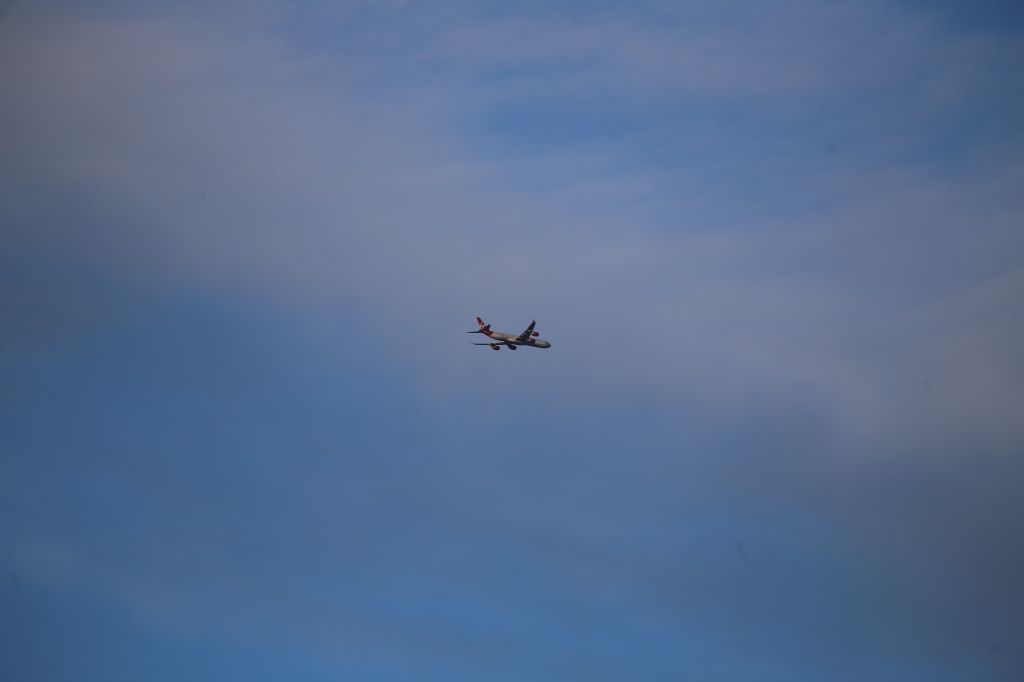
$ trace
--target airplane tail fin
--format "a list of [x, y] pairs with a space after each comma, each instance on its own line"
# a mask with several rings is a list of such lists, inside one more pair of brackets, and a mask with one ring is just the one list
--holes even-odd
[[484, 323], [482, 319], [477, 315], [476, 320], [479, 326], [478, 330], [471, 331], [466, 333], [482, 333], [490, 336], [490, 325]]

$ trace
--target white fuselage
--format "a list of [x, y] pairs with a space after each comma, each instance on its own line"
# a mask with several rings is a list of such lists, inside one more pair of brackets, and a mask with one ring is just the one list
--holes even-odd
[[518, 341], [518, 335], [491, 330], [493, 331], [483, 332], [492, 340], [498, 344], [510, 344], [518, 346], [531, 346], [539, 348], [550, 348], [551, 344], [547, 341], [539, 338], [531, 337], [526, 341]]

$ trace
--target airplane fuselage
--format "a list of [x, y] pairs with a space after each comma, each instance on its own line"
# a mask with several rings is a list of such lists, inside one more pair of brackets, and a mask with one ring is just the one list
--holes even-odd
[[494, 343], [501, 344], [519, 346], [531, 346], [539, 348], [550, 348], [551, 344], [547, 341], [539, 338], [530, 338], [526, 341], [518, 341], [518, 335], [497, 331], [490, 330], [484, 332]]

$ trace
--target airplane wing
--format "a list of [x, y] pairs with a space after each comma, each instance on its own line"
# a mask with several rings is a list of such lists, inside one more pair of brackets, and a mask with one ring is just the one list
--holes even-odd
[[520, 334], [516, 339], [516, 342], [521, 343], [527, 343], [533, 333], [534, 328], [536, 324], [536, 320], [533, 320], [525, 331]]

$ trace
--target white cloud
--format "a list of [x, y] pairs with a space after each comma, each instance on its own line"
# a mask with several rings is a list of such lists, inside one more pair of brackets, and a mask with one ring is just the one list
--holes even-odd
[[[501, 328], [537, 317], [556, 350], [521, 363], [510, 389], [531, 387], [540, 400], [632, 401], [637, 394], [704, 410], [775, 400], [814, 405], [845, 433], [869, 439], [943, 440], [947, 431], [1000, 434], [1001, 443], [1019, 439], [1024, 385], [1010, 368], [1021, 331], [1010, 310], [1020, 305], [1020, 263], [1004, 256], [1021, 247], [1014, 227], [1024, 207], [1011, 190], [1021, 174], [1017, 163], [979, 161], [969, 172], [935, 172], [927, 166], [803, 161], [800, 150], [735, 152], [716, 169], [686, 163], [655, 169], [623, 158], [623, 146], [612, 139], [602, 151], [551, 150], [539, 158], [482, 159], [453, 123], [463, 113], [574, 89], [608, 92], [651, 112], [666, 98], [728, 98], [773, 111], [799, 111], [803, 97], [851, 101], [906, 82], [915, 94], [905, 103], [918, 113], [936, 92], [934, 53], [943, 36], [913, 20], [872, 50], [857, 42], [891, 17], [880, 6], [831, 12], [803, 4], [802, 22], [769, 13], [740, 20], [683, 16], [672, 23], [621, 23], [611, 15], [580, 23], [462, 20], [435, 38], [398, 23], [410, 49], [381, 54], [365, 43], [339, 53], [307, 51], [284, 40], [184, 20], [24, 20], [0, 47], [0, 77], [12, 103], [0, 121], [9, 138], [3, 172], [24, 186], [78, 187], [111, 218], [111, 226], [68, 245], [143, 277], [164, 276], [247, 290], [328, 316], [340, 305], [380, 341], [382, 355], [406, 365], [430, 396], [507, 382], [507, 364], [462, 346], [461, 327], [475, 314], [487, 314]], [[761, 215], [766, 199], [752, 198], [750, 210], [737, 209], [752, 177], [791, 197], [819, 197], [807, 210]], [[553, 184], [536, 188], [508, 182], [533, 171]], [[848, 127], [873, 130], [872, 116], [849, 116]], [[492, 72], [512, 65], [523, 72], [510, 82]], [[712, 227], [693, 220], [715, 213], [729, 216]], [[939, 90], [971, 91], [972, 76]], [[908, 44], [924, 57], [898, 58]], [[424, 67], [403, 64], [414, 57], [427, 59]], [[717, 130], [723, 150], [730, 131]]]

